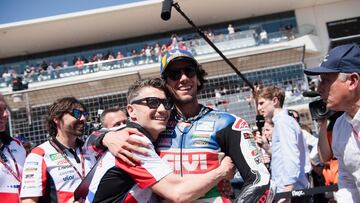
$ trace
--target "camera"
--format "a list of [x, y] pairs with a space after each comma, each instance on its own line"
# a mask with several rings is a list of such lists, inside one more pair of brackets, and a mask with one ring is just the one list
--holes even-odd
[[327, 109], [326, 107], [326, 103], [321, 98], [309, 103], [309, 107], [311, 115], [313, 120], [324, 119], [329, 117], [335, 113], [336, 112]]

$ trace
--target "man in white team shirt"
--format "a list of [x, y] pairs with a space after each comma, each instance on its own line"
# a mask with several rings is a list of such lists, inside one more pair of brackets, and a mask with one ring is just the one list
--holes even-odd
[[10, 202], [15, 203], [19, 202], [20, 183], [21, 175], [26, 155], [25, 150], [20, 141], [12, 138], [9, 135], [6, 131], [6, 126], [8, 119], [9, 114], [6, 103], [4, 98], [0, 93], [0, 202]]
[[[83, 135], [86, 121], [89, 114], [83, 104], [74, 97], [66, 97], [56, 100], [49, 108], [46, 117], [46, 122], [50, 138], [49, 140], [33, 149], [26, 159], [24, 166], [20, 197], [23, 203], [44, 202], [72, 202], [75, 190], [85, 176], [90, 170], [96, 160], [83, 146], [83, 142], [78, 138]], [[53, 187], [57, 191], [52, 191]]]

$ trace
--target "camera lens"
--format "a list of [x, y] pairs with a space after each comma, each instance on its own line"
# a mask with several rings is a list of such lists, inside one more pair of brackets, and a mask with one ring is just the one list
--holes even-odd
[[321, 106], [320, 104], [317, 110], [319, 111], [317, 112], [319, 116], [325, 116], [328, 112], [328, 111], [326, 107], [326, 103], [321, 103]]

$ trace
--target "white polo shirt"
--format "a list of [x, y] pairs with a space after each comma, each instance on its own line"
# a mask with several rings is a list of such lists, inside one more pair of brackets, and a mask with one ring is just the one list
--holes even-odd
[[350, 199], [354, 202], [360, 202], [360, 109], [352, 119], [346, 112], [337, 119], [333, 130], [332, 147], [334, 155], [338, 160], [339, 166], [338, 174], [339, 176], [339, 190], [343, 191], [346, 196], [337, 201], [342, 202], [350, 203]]

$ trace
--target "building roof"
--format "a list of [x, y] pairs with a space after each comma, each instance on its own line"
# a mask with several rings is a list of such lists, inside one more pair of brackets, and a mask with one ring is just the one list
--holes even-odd
[[[67, 14], [43, 18], [0, 25], [0, 59], [68, 48], [117, 40], [132, 38], [146, 35], [169, 32], [173, 30], [183, 29], [192, 27], [180, 15], [173, 7], [172, 12], [172, 18], [168, 21], [163, 21], [160, 17], [162, 0], [148, 0], [129, 4]], [[265, 3], [261, 0], [184, 0], [178, 0], [179, 5], [186, 15], [190, 17], [196, 25], [200, 26], [269, 14], [325, 4], [347, 0], [302, 0], [304, 1], [292, 0], [287, 1], [279, 0], [270, 0]]]

